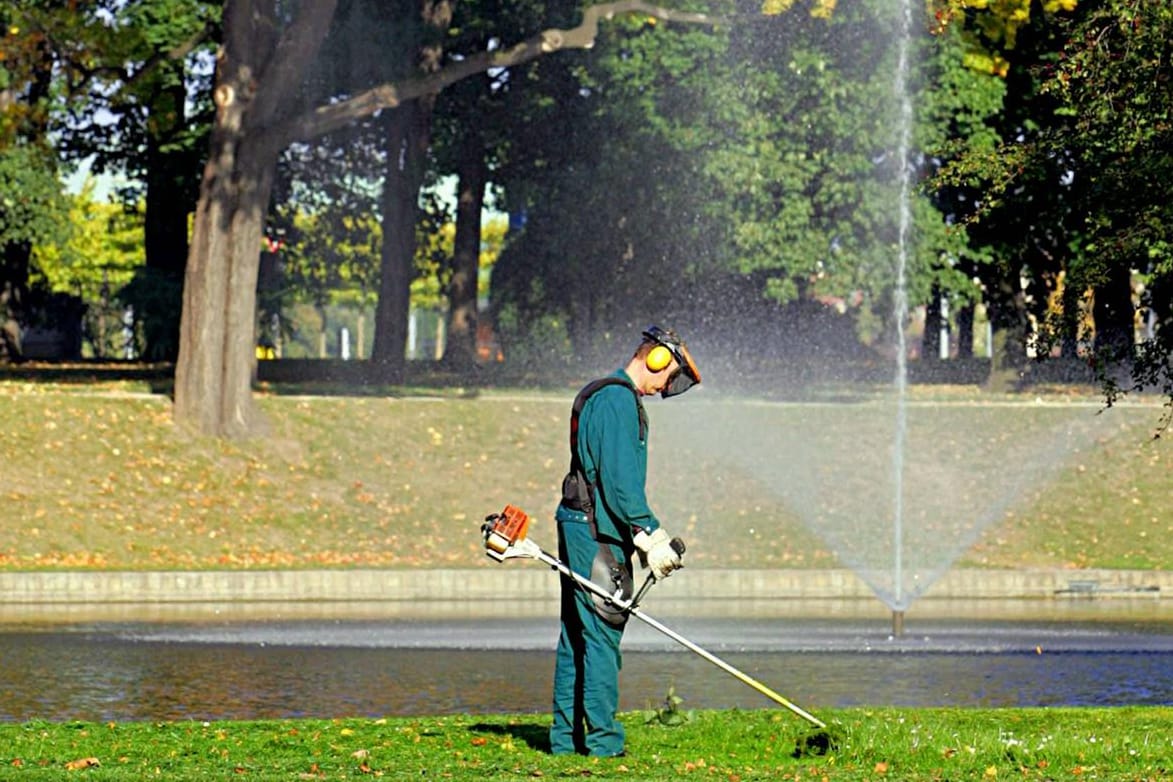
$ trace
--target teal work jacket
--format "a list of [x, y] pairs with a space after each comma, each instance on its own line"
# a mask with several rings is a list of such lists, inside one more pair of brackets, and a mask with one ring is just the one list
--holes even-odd
[[[628, 545], [638, 528], [650, 533], [661, 525], [647, 502], [645, 488], [647, 469], [647, 431], [641, 440], [638, 402], [631, 389], [635, 385], [622, 368], [612, 374], [622, 379], [629, 388], [615, 384], [604, 386], [589, 397], [580, 413], [577, 439], [579, 455], [587, 480], [595, 487], [594, 499], [596, 520], [599, 535]], [[585, 514], [560, 505], [555, 518], [561, 522], [585, 521]]]

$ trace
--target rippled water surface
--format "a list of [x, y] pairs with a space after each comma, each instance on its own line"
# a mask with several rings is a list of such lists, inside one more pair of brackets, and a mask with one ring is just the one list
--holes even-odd
[[[303, 619], [282, 621], [91, 622], [47, 625], [20, 623], [0, 627], [0, 720], [156, 720], [366, 716], [545, 711], [548, 707], [557, 621], [549, 617], [502, 620]], [[717, 617], [666, 621], [675, 630], [807, 709], [861, 705], [954, 706], [1012, 706], [1173, 704], [1173, 621], [1120, 622], [908, 621], [903, 637], [892, 638], [889, 624], [877, 620], [725, 619]], [[774, 702], [634, 619], [625, 638], [621, 709], [659, 705], [671, 685], [685, 699], [682, 708], [771, 708]]]

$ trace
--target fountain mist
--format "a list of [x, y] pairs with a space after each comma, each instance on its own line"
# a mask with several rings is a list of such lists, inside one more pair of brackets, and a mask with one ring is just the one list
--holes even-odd
[[907, 352], [906, 325], [908, 318], [907, 285], [906, 277], [911, 223], [911, 194], [912, 170], [909, 162], [913, 116], [909, 87], [909, 55], [912, 27], [911, 0], [900, 0], [901, 19], [897, 47], [897, 65], [893, 92], [900, 105], [898, 128], [897, 153], [899, 188], [898, 211], [898, 244], [894, 318], [897, 337], [896, 363], [897, 367], [895, 382], [897, 399], [896, 440], [894, 451], [893, 578], [895, 593], [891, 606], [894, 612], [893, 628], [896, 635], [902, 631], [902, 622], [897, 618], [907, 608], [903, 591], [903, 510], [905, 437], [907, 429]]
[[[1018, 399], [950, 400], [909, 399], [908, 268], [917, 256], [913, 209], [915, 167], [913, 82], [917, 71], [916, 8], [911, 0], [893, 0], [891, 23], [878, 26], [889, 39], [885, 55], [875, 59], [893, 69], [882, 107], [889, 130], [881, 143], [888, 152], [874, 159], [874, 177], [881, 186], [884, 209], [872, 227], [883, 243], [884, 278], [892, 281], [888, 351], [894, 365], [859, 382], [835, 380], [840, 363], [816, 368], [817, 384], [790, 396], [807, 402], [713, 399], [702, 392], [652, 412], [655, 417], [679, 418], [678, 426], [657, 427], [656, 447], [687, 459], [673, 459], [674, 470], [689, 462], [695, 469], [691, 475], [682, 471], [674, 490], [652, 492], [657, 497], [681, 498], [659, 508], [667, 518], [693, 518], [700, 538], [710, 533], [778, 555], [768, 566], [791, 567], [806, 541], [787, 548], [786, 534], [795, 519], [816, 536], [893, 611], [893, 631], [899, 631], [904, 614], [991, 526], [1000, 523], [1074, 458], [1083, 458], [1095, 438], [1111, 439], [1111, 420], [1096, 413], [1099, 405], [1026, 403]], [[720, 370], [707, 374], [707, 389], [720, 391]], [[776, 342], [753, 346], [778, 361]], [[720, 531], [703, 526], [720, 518]], [[711, 507], [704, 506], [706, 490], [714, 497]], [[710, 365], [700, 343], [701, 365]]]

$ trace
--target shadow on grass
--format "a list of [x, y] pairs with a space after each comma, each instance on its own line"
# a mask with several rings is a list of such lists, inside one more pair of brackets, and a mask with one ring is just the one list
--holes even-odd
[[98, 360], [81, 359], [74, 361], [25, 361], [17, 363], [0, 364], [0, 381], [21, 381], [35, 383], [53, 383], [67, 385], [94, 385], [106, 383], [118, 383], [141, 384], [147, 387], [151, 393], [170, 396], [173, 392], [174, 380], [174, 366], [169, 363], [149, 363], [130, 361]]
[[548, 729], [540, 725], [510, 723], [506, 724], [482, 723], [471, 724], [468, 729], [471, 733], [490, 734], [500, 736], [509, 736], [516, 740], [522, 741], [533, 750], [548, 754], [551, 750]]

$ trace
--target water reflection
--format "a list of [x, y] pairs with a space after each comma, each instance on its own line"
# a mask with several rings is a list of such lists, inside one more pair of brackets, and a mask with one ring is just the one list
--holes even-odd
[[[401, 619], [141, 622], [0, 626], [0, 721], [23, 721], [31, 719], [108, 721], [409, 715], [545, 711], [548, 707], [556, 622], [547, 617], [494, 621]], [[884, 620], [740, 619], [702, 618], [673, 620], [672, 627], [807, 708], [871, 705], [935, 706], [1173, 705], [1173, 621], [1071, 623], [991, 621], [965, 623], [941, 619], [910, 621], [905, 638], [891, 638]], [[687, 708], [773, 708], [771, 701], [641, 624], [633, 623], [625, 640], [621, 709], [638, 709], [659, 704], [672, 684]]]

